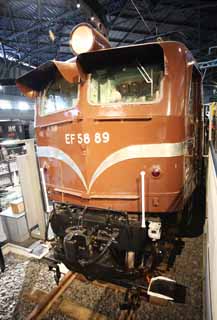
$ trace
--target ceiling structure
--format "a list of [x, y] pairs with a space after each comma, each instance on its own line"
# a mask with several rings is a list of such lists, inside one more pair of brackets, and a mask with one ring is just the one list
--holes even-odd
[[[11, 70], [18, 66], [23, 72], [39, 65], [49, 60], [55, 59], [64, 61], [72, 57], [69, 45], [69, 36], [73, 27], [81, 22], [89, 22], [96, 25], [100, 22], [107, 28], [108, 36], [112, 46], [119, 46], [150, 41], [154, 41], [159, 38], [177, 40], [185, 43], [198, 61], [205, 61], [217, 59], [217, 1], [205, 0], [90, 0], [0, 0], [0, 79], [12, 80]], [[216, 69], [211, 68], [206, 75], [213, 81]]]

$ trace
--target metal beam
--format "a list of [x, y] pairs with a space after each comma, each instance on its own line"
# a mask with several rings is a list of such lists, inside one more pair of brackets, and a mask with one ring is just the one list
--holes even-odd
[[35, 24], [29, 28], [23, 31], [19, 32], [16, 33], [16, 31], [14, 31], [15, 33], [10, 36], [6, 38], [8, 39], [6, 40], [11, 40], [16, 39], [16, 38], [26, 34], [27, 33], [35, 30], [41, 27], [37, 22], [36, 24]]
[[[136, 27], [139, 24], [140, 20], [136, 20], [132, 27], [129, 29], [130, 28], [120, 27], [114, 28], [113, 32], [122, 32], [127, 33], [125, 32], [129, 33], [129, 32], [134, 34], [141, 35], [146, 35], [144, 34], [150, 35], [150, 32], [138, 30], [134, 28]], [[135, 27], [134, 26], [135, 23]]]
[[109, 31], [110, 31], [112, 30], [114, 25], [116, 21], [122, 14], [125, 9], [127, 4], [129, 0], [125, 0], [124, 3], [123, 3], [121, 8], [117, 16], [113, 19], [109, 25]]
[[[181, 26], [194, 29], [196, 27], [194, 24], [190, 23], [176, 22], [178, 21], [168, 19], [168, 20], [157, 18], [156, 17], [155, 22], [166, 25]], [[121, 14], [121, 17], [119, 14], [115, 15], [115, 14], [110, 15], [110, 18], [114, 20], [112, 20], [112, 25], [116, 26], [120, 24], [122, 25], [123, 21], [117, 24], [115, 22], [120, 18], [126, 19], [128, 20], [136, 17], [135, 16], [134, 14], [124, 13], [126, 14]], [[24, 21], [30, 21], [30, 19], [25, 16], [12, 14], [11, 17], [7, 17], [0, 15], [0, 18], [6, 18], [16, 20], [16, 19]], [[34, 31], [36, 26], [37, 26], [40, 21], [37, 17], [31, 17], [31, 21], [35, 21], [37, 23], [25, 31], [26, 32]], [[204, 29], [208, 31], [216, 31], [217, 29], [217, 28], [203, 26], [203, 30]], [[43, 21], [43, 23], [47, 23], [51, 20], [49, 16], [47, 18], [43, 17], [41, 17], [41, 21]], [[153, 22], [153, 20], [148, 17], [144, 16], [145, 21]], [[14, 38], [13, 34], [12, 36], [7, 38]], [[18, 37], [21, 33], [17, 33]], [[113, 26], [112, 29], [116, 29]], [[13, 31], [11, 30], [7, 30], [11, 32]], [[66, 22], [68, 21], [64, 21], [62, 22]], [[63, 18], [65, 17], [60, 17]], [[23, 34], [22, 32], [21, 35]]]
[[[10, 8], [10, 4], [8, 7], [8, 10], [10, 18], [10, 22], [13, 32], [16, 33], [16, 30], [14, 22], [12, 16], [12, 9]], [[15, 39], [17, 43], [17, 38], [15, 35]]]
[[108, 22], [106, 17], [104, 8], [99, 4], [98, 0], [83, 0], [83, 3], [87, 5], [91, 11], [97, 15], [100, 20], [105, 26], [106, 27], [108, 26]]
[[127, 39], [124, 40], [120, 38], [110, 37], [109, 40], [111, 42], [118, 43], [122, 42], [121, 43], [127, 44], [125, 45], [130, 44], [132, 44], [136, 41], [132, 40], [125, 40]]
[[2, 51], [3, 53], [4, 62], [6, 65], [7, 61], [6, 58], [6, 54], [4, 46], [5, 45], [1, 42]]
[[127, 38], [130, 33], [133, 33], [134, 30], [139, 23], [140, 23], [140, 19], [138, 19], [133, 25], [130, 29], [121, 40], [122, 41], [118, 42], [117, 46], [118, 46]]
[[43, 25], [39, 25], [38, 22], [32, 26], [28, 29], [25, 30], [14, 34], [8, 37], [7, 38], [7, 39], [11, 40], [15, 38], [25, 34], [31, 31], [33, 31], [42, 27], [44, 32], [44, 28], [48, 28], [54, 23], [55, 23], [60, 20], [64, 17], [65, 17], [72, 13], [72, 11], [68, 10], [66, 10], [61, 14], [51, 19], [47, 22], [42, 24]]
[[202, 62], [199, 62], [198, 65], [201, 70], [211, 68], [217, 67], [217, 59], [215, 59], [211, 60]]
[[[165, 19], [156, 18], [155, 21], [157, 23], [161, 23], [165, 25], [182, 26], [186, 28], [196, 29], [195, 28], [195, 24], [191, 23], [179, 22], [176, 20], [169, 19], [166, 21], [163, 20]], [[135, 14], [123, 14], [120, 18], [124, 20], [135, 19]], [[204, 27], [205, 30], [210, 31], [215, 31], [216, 33], [217, 28], [209, 27]], [[153, 24], [153, 20], [150, 18], [146, 16], [143, 16], [145, 20], [145, 21], [152, 22]], [[120, 24], [123, 25], [124, 21], [120, 21]], [[115, 30], [115, 26], [113, 29]], [[116, 16], [114, 15], [113, 15], [114, 17]]]

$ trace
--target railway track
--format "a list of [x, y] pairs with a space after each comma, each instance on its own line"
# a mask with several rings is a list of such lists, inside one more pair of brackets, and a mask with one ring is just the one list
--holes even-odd
[[45, 314], [49, 311], [54, 303], [60, 296], [69, 286], [74, 279], [76, 278], [77, 274], [77, 273], [68, 272], [63, 278], [60, 282], [58, 286], [52, 289], [51, 292], [44, 297], [43, 301], [39, 302], [27, 318], [27, 320], [38, 320], [42, 319]]
[[[77, 273], [68, 272], [62, 279], [59, 284], [48, 293], [44, 292], [41, 290], [36, 290], [29, 295], [28, 299], [37, 304], [25, 320], [40, 320], [44, 318], [48, 314], [51, 309], [54, 309], [60, 311], [67, 316], [74, 319], [79, 320], [85, 320], [89, 319], [94, 320], [109, 320], [106, 316], [89, 309], [77, 304], [70, 300], [61, 297], [65, 291], [69, 288], [70, 284], [76, 279], [82, 281], [87, 281], [83, 276]], [[135, 311], [136, 310], [130, 309], [128, 310], [120, 310], [117, 320], [136, 320]], [[93, 285], [99, 287], [109, 288], [116, 291], [126, 292], [126, 289], [112, 284], [97, 282], [99, 281], [93, 281]]]
[[[18, 256], [12, 255], [6, 257], [6, 268], [5, 272], [1, 274], [0, 313], [4, 319], [15, 319], [20, 320], [27, 319], [34, 307], [44, 299], [54, 286], [53, 272], [49, 272], [47, 262], [35, 260], [25, 261]], [[172, 270], [170, 276], [187, 287], [187, 296], [185, 304], [176, 304], [170, 303], [166, 306], [156, 306], [156, 303], [147, 303], [143, 299], [141, 303], [141, 307], [134, 312], [134, 317], [136, 314], [136, 320], [148, 320], [165, 319], [169, 320], [180, 319], [194, 319], [201, 320], [203, 312], [202, 301], [202, 288], [204, 272], [203, 269], [203, 242], [204, 236], [193, 238], [186, 238], [182, 255], [177, 257], [174, 268]], [[77, 275], [75, 280], [73, 280], [69, 286], [52, 305], [51, 310], [45, 311], [43, 319], [64, 320], [72, 318], [75, 320], [80, 319], [84, 320], [93, 319], [94, 314], [103, 312], [104, 319], [111, 320], [124, 319], [124, 316], [130, 318], [132, 312], [123, 311], [120, 316], [119, 306], [123, 301], [125, 288], [101, 282], [85, 282], [81, 280], [81, 275]], [[10, 308], [13, 304], [17, 304], [14, 308]], [[83, 318], [79, 315], [82, 314]]]

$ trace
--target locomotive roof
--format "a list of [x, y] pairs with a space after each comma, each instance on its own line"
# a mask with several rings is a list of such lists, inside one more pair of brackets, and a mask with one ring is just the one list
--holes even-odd
[[[188, 53], [187, 60], [195, 61], [191, 53], [183, 43], [175, 41], [159, 41], [157, 42], [151, 42], [140, 44], [131, 45], [112, 48], [107, 48], [96, 51], [89, 52], [80, 54], [77, 58], [78, 62], [80, 62], [85, 69], [86, 66], [86, 72], [91, 72], [91, 69], [95, 66], [93, 65], [95, 58], [98, 66], [100, 60], [104, 59], [110, 61], [112, 65], [115, 62], [111, 60], [119, 58], [120, 54], [121, 62], [125, 62], [123, 60], [135, 55], [135, 53], [141, 56], [146, 61], [150, 62], [156, 59], [162, 59], [164, 54], [162, 49], [169, 45], [173, 44], [175, 50], [180, 49], [184, 52]], [[144, 51], [144, 47], [148, 47], [148, 51]], [[91, 65], [87, 66], [89, 60]]]
[[[163, 49], [169, 45], [174, 44], [174, 51], [178, 48], [187, 53], [186, 56], [187, 61], [195, 65], [195, 61], [192, 55], [185, 45], [179, 42], [173, 41], [160, 41], [149, 43], [132, 45], [113, 48], [108, 48], [80, 54], [80, 55], [64, 62], [56, 61], [50, 61], [27, 73], [17, 79], [16, 84], [23, 93], [31, 98], [37, 96], [37, 92], [41, 91], [54, 77], [57, 72], [61, 73], [64, 78], [69, 82], [73, 82], [73, 78], [77, 72], [77, 76], [83, 76], [83, 72], [90, 73], [95, 70], [97, 65], [98, 68], [120, 63], [125, 63], [133, 59], [137, 59], [141, 62], [145, 62], [152, 63], [156, 62], [164, 64], [164, 53]], [[148, 50], [143, 51], [146, 46]], [[77, 70], [75, 69], [77, 65]]]

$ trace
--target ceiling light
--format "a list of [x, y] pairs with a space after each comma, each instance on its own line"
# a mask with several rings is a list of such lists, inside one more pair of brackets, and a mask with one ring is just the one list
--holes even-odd
[[12, 140], [5, 140], [0, 143], [2, 145], [7, 145], [18, 144], [22, 143], [22, 140], [16, 139], [17, 140], [10, 139]]
[[0, 109], [12, 109], [12, 106], [10, 101], [9, 100], [1, 99], [0, 100]]
[[76, 6], [79, 10], [80, 6], [80, 2], [78, 0]]
[[51, 30], [49, 30], [49, 36], [51, 41], [54, 42], [56, 37], [55, 36], [54, 32]]
[[18, 109], [23, 111], [27, 110], [31, 109], [30, 108], [29, 104], [25, 101], [20, 101], [18, 104]]

